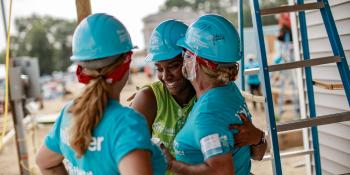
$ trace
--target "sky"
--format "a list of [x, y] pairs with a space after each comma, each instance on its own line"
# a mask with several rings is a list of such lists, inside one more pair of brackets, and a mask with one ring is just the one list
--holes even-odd
[[[143, 33], [142, 34], [143, 24], [142, 20], [145, 16], [156, 13], [165, 0], [90, 0], [91, 3], [92, 13], [104, 12], [112, 15], [119, 19], [126, 27], [129, 31], [134, 44], [135, 45], [139, 46], [140, 49], [144, 48]], [[75, 0], [13, 0], [12, 11], [12, 20], [13, 22], [15, 17], [24, 16], [29, 16], [34, 13], [41, 15], [48, 15], [68, 19], [75, 20], [77, 17], [76, 11]], [[1, 17], [0, 19], [0, 50], [4, 49], [6, 44], [5, 35], [3, 29], [3, 22]], [[8, 19], [9, 4], [10, 0], [3, 0], [6, 7], [5, 11]], [[12, 24], [12, 30], [14, 27]]]

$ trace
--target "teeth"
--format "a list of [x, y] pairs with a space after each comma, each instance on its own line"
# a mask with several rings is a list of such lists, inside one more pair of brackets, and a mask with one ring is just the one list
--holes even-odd
[[172, 87], [177, 83], [175, 82], [171, 82], [173, 83], [167, 83], [166, 82], [167, 86]]

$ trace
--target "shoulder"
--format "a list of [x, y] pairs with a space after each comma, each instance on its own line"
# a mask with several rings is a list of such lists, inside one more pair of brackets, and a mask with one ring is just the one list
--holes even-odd
[[156, 100], [155, 94], [152, 88], [150, 87], [146, 87], [144, 88], [137, 93], [133, 102], [133, 103], [137, 102], [135, 103], [146, 102], [155, 102]]
[[146, 87], [137, 93], [131, 105], [132, 108], [143, 115], [147, 120], [149, 127], [152, 126], [155, 116], [156, 116], [158, 107], [156, 97], [153, 91], [150, 87]]
[[153, 89], [158, 89], [163, 87], [163, 83], [160, 81], [155, 81], [157, 82], [152, 82], [154, 83], [150, 84], [149, 88], [150, 87]]
[[[70, 111], [69, 111], [72, 106], [73, 106], [74, 102], [75, 101], [69, 101], [71, 102], [66, 103], [63, 108], [62, 108], [58, 117], [56, 120], [57, 123], [61, 123], [62, 120], [68, 120], [68, 118], [67, 118], [69, 115]], [[64, 118], [66, 119], [63, 119]]]
[[137, 93], [132, 103], [131, 107], [137, 111], [145, 115], [144, 112], [151, 111], [156, 112], [157, 108], [157, 102], [155, 94], [151, 88], [149, 87], [145, 87], [147, 88], [144, 88]]
[[119, 108], [110, 110], [105, 114], [109, 116], [107, 118], [113, 121], [114, 122], [107, 122], [109, 123], [115, 127], [122, 128], [127, 127], [131, 125], [143, 125], [143, 123], [146, 127], [146, 122], [144, 117], [139, 113], [130, 107], [120, 106]]

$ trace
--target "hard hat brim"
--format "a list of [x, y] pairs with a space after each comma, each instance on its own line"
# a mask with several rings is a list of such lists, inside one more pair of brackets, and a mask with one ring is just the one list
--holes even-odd
[[190, 47], [187, 43], [186, 45], [185, 38], [183, 38], [185, 37], [181, 38], [177, 41], [177, 46], [178, 46], [191, 51], [192, 52], [196, 54], [198, 53], [195, 53], [195, 52], [191, 47], [191, 45]]
[[70, 58], [71, 61], [76, 62], [86, 61], [98, 59], [103, 58], [109, 57], [125, 53], [131, 51], [135, 49], [138, 49], [138, 46], [135, 45], [130, 48], [126, 48], [122, 50], [114, 52], [102, 54], [95, 54], [93, 55], [89, 53], [90, 54], [82, 55], [72, 55]]
[[154, 54], [150, 53], [146, 56], [145, 61], [148, 62], [157, 62], [161, 61], [170, 60], [174, 58], [180, 54], [181, 54], [182, 50], [183, 49], [177, 49], [179, 50], [174, 50], [170, 52], [164, 53], [160, 53]]

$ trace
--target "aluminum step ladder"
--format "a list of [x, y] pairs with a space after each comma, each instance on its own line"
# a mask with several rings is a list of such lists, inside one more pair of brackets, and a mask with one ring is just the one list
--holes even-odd
[[[264, 9], [260, 9], [259, 4], [259, 0], [250, 0], [251, 4], [251, 10], [256, 38], [259, 42], [257, 44], [260, 67], [255, 69], [246, 70], [244, 74], [255, 74], [259, 73], [262, 84], [265, 101], [265, 110], [267, 118], [267, 122], [271, 145], [271, 156], [274, 175], [282, 175], [281, 157], [293, 155], [313, 154], [315, 163], [315, 171], [317, 175], [322, 174], [320, 156], [317, 126], [320, 125], [346, 121], [350, 120], [350, 111], [336, 114], [321, 116], [316, 116], [315, 102], [314, 97], [313, 85], [320, 85], [326, 87], [334, 87], [334, 85], [328, 85], [322, 82], [312, 81], [311, 66], [333, 63], [337, 64], [338, 70], [341, 77], [342, 84], [350, 107], [350, 73], [347, 61], [344, 52], [336, 27], [329, 4], [327, 0], [317, 0], [317, 2], [304, 4], [304, 0], [297, 0], [296, 4], [274, 8]], [[300, 25], [300, 30], [302, 42], [303, 56], [304, 60], [269, 66], [267, 60], [261, 16], [278, 14], [284, 12], [299, 12], [298, 16]], [[304, 68], [305, 72], [307, 89], [307, 95], [309, 102], [309, 118], [280, 124], [276, 125], [274, 108], [273, 104], [269, 72], [287, 70], [297, 68]], [[323, 19], [334, 56], [310, 59], [308, 39], [305, 14], [305, 10], [320, 10]], [[311, 127], [313, 150], [305, 150], [301, 152], [289, 153], [282, 155], [279, 150], [277, 132], [292, 130]]]

